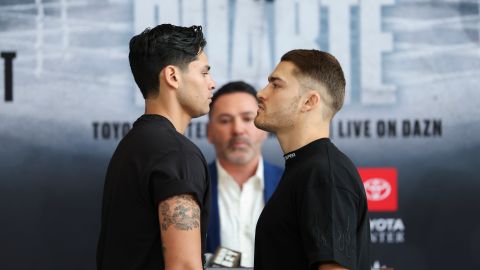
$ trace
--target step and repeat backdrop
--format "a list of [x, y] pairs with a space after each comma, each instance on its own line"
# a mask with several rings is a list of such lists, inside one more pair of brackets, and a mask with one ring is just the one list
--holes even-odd
[[[259, 89], [266, 84], [268, 75], [285, 52], [295, 48], [314, 48], [331, 52], [340, 60], [347, 78], [346, 104], [332, 123], [332, 139], [358, 166], [368, 194], [371, 213], [372, 268], [387, 266], [396, 269], [480, 269], [480, 41], [480, 1], [474, 0], [163, 0], [1, 0], [0, 8], [0, 269], [36, 269], [41, 270], [94, 269], [96, 245], [99, 232], [101, 197], [105, 172], [110, 157], [119, 141], [143, 111], [143, 101], [131, 75], [128, 62], [128, 43], [130, 38], [147, 27], [163, 23], [203, 26], [208, 42], [206, 49], [217, 86], [232, 80], [245, 80]], [[206, 117], [193, 120], [185, 134], [201, 148], [209, 161], [214, 159], [213, 149], [206, 140]], [[263, 148], [265, 158], [283, 167], [282, 153], [275, 138], [271, 135]]]

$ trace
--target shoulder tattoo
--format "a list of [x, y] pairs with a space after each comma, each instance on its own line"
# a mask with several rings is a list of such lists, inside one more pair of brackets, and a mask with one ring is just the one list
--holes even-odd
[[186, 231], [199, 228], [200, 226], [200, 209], [196, 201], [192, 195], [178, 195], [180, 196], [175, 196], [161, 202], [159, 206], [159, 210], [161, 225], [160, 223], [161, 230], [165, 231], [172, 225], [177, 229]]

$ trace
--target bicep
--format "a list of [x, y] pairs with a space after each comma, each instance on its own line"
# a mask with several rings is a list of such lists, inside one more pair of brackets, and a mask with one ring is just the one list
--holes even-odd
[[200, 208], [198, 203], [192, 195], [186, 194], [171, 197], [159, 203], [158, 210], [160, 226], [162, 245], [166, 268], [175, 267], [186, 269], [191, 267], [201, 269], [202, 265], [201, 254], [201, 241], [200, 218]]
[[348, 269], [338, 264], [322, 264], [318, 266], [318, 270], [346, 270]]

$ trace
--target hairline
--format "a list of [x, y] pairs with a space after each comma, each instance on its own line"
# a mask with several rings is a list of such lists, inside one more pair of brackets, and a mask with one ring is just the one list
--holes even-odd
[[[300, 85], [300, 94], [302, 94], [309, 90], [315, 91], [320, 95], [322, 99], [324, 104], [328, 107], [328, 112], [323, 111], [323, 116], [327, 119], [332, 119], [335, 113], [332, 107], [333, 98], [330, 94], [325, 83], [305, 73], [298, 67], [296, 63], [290, 60], [282, 60], [282, 62], [288, 62], [293, 65], [293, 69], [291, 70], [293, 77], [297, 80]], [[305, 81], [310, 81], [317, 85], [312, 85]]]
[[244, 94], [248, 96], [253, 98], [258, 106], [258, 99], [254, 96], [248, 92], [240, 90], [233, 90], [232, 92], [224, 93], [217, 97], [217, 98], [213, 104], [212, 105], [208, 114], [210, 120], [213, 113], [215, 106], [220, 98], [224, 97], [225, 96], [236, 94]]

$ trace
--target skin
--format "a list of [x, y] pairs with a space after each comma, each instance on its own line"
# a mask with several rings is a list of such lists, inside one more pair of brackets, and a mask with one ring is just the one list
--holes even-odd
[[199, 56], [197, 61], [194, 61], [189, 64], [188, 69], [181, 73], [181, 78], [177, 94], [178, 100], [182, 108], [192, 119], [206, 114], [210, 111], [209, 105], [211, 102], [212, 94], [215, 84], [209, 72], [210, 68], [208, 64], [208, 59], [205, 53], [201, 53]]
[[162, 201], [159, 205], [158, 210], [160, 224], [161, 236], [163, 247], [163, 254], [165, 261], [165, 269], [202, 269], [201, 252], [200, 217], [200, 209], [195, 199], [190, 195], [178, 195]]
[[320, 266], [319, 264], [318, 270], [346, 270], [348, 269], [338, 264], [321, 264]]
[[208, 141], [214, 145], [217, 158], [222, 166], [234, 179], [241, 187], [256, 171], [261, 153], [262, 144], [267, 136], [266, 132], [255, 127], [253, 122], [258, 108], [257, 101], [252, 95], [246, 93], [238, 92], [220, 96], [216, 101], [212, 109], [208, 126]]
[[[276, 67], [269, 77], [267, 86], [256, 94], [259, 101], [258, 111], [254, 123], [259, 128], [276, 134], [283, 152], [288, 153], [301, 147], [317, 139], [329, 137], [329, 127], [330, 119], [322, 117], [327, 109], [320, 95], [319, 90], [307, 88], [302, 85], [294, 71], [296, 68], [294, 64], [290, 62], [282, 61]], [[324, 87], [318, 84], [314, 87], [319, 88]]]
[[170, 120], [175, 127], [177, 131], [183, 134], [191, 119], [208, 113], [212, 95], [212, 91], [215, 87], [215, 83], [212, 78], [209, 72], [210, 68], [206, 54], [203, 52], [198, 55], [196, 60], [189, 63], [187, 67], [183, 70], [177, 66], [171, 65], [165, 67], [159, 74], [160, 88], [159, 95], [154, 98], [146, 98], [146, 114], [158, 114], [163, 116]]
[[295, 128], [296, 114], [298, 110], [300, 97], [300, 84], [296, 78], [291, 74], [290, 74], [294, 67], [294, 65], [288, 62], [281, 62], [268, 78], [269, 82], [265, 88], [258, 92], [257, 96], [259, 100], [258, 113], [255, 119], [255, 125], [260, 128], [275, 133], [285, 133]]
[[[294, 64], [286, 61], [282, 61], [276, 67], [269, 77], [267, 86], [256, 94], [259, 100], [257, 115], [254, 122], [257, 127], [264, 130], [272, 132], [276, 134], [284, 154], [288, 153], [300, 148], [317, 139], [329, 137], [329, 130], [330, 118], [323, 117], [328, 114], [328, 109], [323, 101], [319, 92], [326, 92], [320, 84], [304, 83], [294, 72], [296, 68]], [[318, 266], [318, 270], [342, 270], [347, 269], [340, 265], [333, 263], [323, 264]], [[309, 84], [309, 88], [304, 86]]]
[[[166, 66], [159, 74], [159, 82], [160, 88], [158, 97], [146, 99], [145, 114], [157, 114], [166, 117], [174, 126], [177, 131], [183, 134], [191, 119], [208, 113], [212, 95], [215, 84], [209, 72], [210, 68], [206, 54], [202, 51], [196, 60], [189, 63], [187, 68], [182, 69], [173, 65]], [[202, 270], [200, 214], [199, 204], [192, 195], [184, 194], [166, 199], [159, 204], [158, 211], [165, 269], [171, 270], [182, 269]]]

